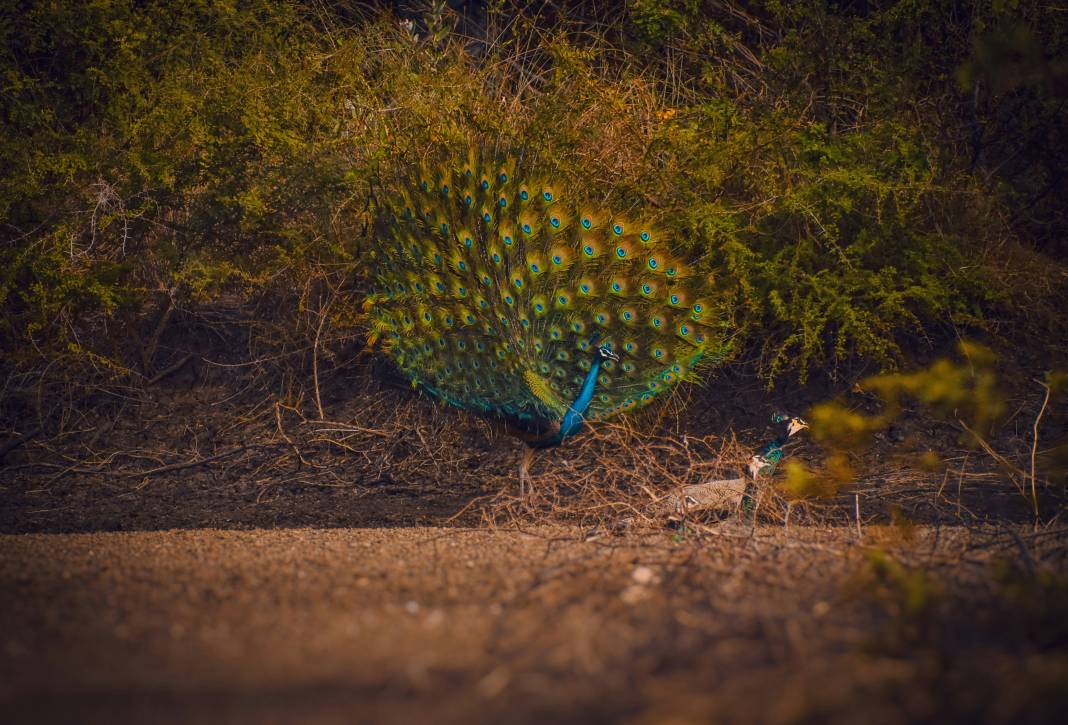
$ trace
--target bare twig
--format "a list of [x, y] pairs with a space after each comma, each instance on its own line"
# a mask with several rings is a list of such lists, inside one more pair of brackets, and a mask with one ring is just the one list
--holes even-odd
[[143, 374], [147, 375], [150, 371], [161, 336], [175, 310], [174, 299], [177, 288], [168, 290], [160, 317], [148, 342], [141, 350]]
[[275, 403], [275, 413], [276, 427], [279, 434], [289, 445], [292, 449], [297, 459], [299, 465], [309, 465], [302, 455], [299, 448], [290, 436], [285, 432], [281, 416], [281, 409], [282, 405], [280, 401]]
[[136, 471], [126, 472], [121, 475], [144, 477], [181, 470], [206, 464], [229, 457], [247, 450], [271, 447], [278, 444], [257, 444], [255, 445], [243, 445], [233, 449], [213, 455], [189, 461], [161, 466], [143, 471]]
[[176, 362], [156, 374], [146, 381], [146, 386], [150, 386], [155, 384], [172, 374], [178, 371], [188, 363], [193, 357], [193, 353], [188, 353]]
[[1036, 458], [1039, 436], [1039, 425], [1047, 406], [1051, 392], [1050, 386], [1048, 384], [1038, 381], [1045, 391], [1043, 402], [1033, 424], [1033, 436], [1031, 452], [1030, 464], [1031, 493], [1036, 526], [1039, 518], [1039, 513], [1036, 483]]
[[319, 349], [322, 330], [333, 300], [332, 297], [319, 312], [319, 322], [317, 327], [313, 345], [313, 373], [314, 395], [318, 414], [320, 420], [325, 420], [325, 416], [321, 400], [319, 378]]
[[1018, 476], [1022, 479], [1027, 479], [1027, 473], [1010, 461], [1004, 456], [991, 447], [989, 443], [977, 432], [960, 419], [956, 419], [963, 429], [971, 435], [985, 452], [1005, 468], [1021, 494], [1025, 493], [1022, 482], [1016, 478]]
[[0, 445], [0, 462], [2, 462], [5, 456], [10, 452], [16, 449], [36, 437], [41, 433], [41, 428], [37, 427], [24, 434], [17, 435], [13, 438], [6, 441]]

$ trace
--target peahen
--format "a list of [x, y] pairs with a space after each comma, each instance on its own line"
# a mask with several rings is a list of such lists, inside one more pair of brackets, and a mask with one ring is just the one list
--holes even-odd
[[376, 195], [374, 245], [365, 257], [372, 286], [364, 302], [371, 324], [370, 342], [383, 348], [415, 386], [457, 407], [506, 419], [530, 444], [519, 473], [522, 487], [533, 449], [554, 446], [581, 430], [585, 421], [600, 421], [663, 398], [682, 381], [693, 378], [695, 367], [721, 359], [729, 344], [730, 328], [723, 301], [714, 293], [715, 277], [658, 226], [588, 205], [580, 189], [562, 189], [524, 161], [474, 147], [463, 159], [446, 159], [386, 185]]

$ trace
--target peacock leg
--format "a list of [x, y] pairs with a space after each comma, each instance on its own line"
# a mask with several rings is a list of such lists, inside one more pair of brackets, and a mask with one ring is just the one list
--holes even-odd
[[520, 463], [519, 472], [520, 497], [525, 499], [527, 495], [527, 485], [529, 481], [529, 468], [533, 458], [534, 452], [534, 448], [527, 446], [524, 450]]

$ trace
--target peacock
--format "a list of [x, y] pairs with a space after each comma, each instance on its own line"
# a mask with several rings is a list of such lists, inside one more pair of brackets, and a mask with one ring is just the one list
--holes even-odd
[[723, 359], [731, 344], [730, 310], [716, 290], [717, 275], [653, 220], [632, 217], [592, 205], [583, 189], [563, 189], [534, 161], [474, 144], [463, 154], [445, 155], [385, 184], [375, 193], [373, 245], [364, 258], [371, 285], [363, 304], [370, 321], [369, 343], [383, 349], [414, 386], [453, 406], [506, 420], [530, 444], [520, 471], [521, 490], [533, 450], [558, 445], [591, 423], [639, 409], [667, 396], [682, 382], [695, 379], [700, 368]]

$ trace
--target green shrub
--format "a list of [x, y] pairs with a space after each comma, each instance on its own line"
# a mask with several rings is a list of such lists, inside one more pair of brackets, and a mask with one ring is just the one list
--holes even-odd
[[[369, 195], [398, 170], [438, 152], [487, 139], [536, 157], [566, 185], [587, 190], [598, 202], [656, 217], [714, 278], [718, 293], [734, 311], [738, 349], [756, 349], [766, 378], [821, 370], [832, 376], [845, 364], [887, 369], [906, 357], [905, 340], [935, 336], [948, 325], [981, 325], [989, 311], [1050, 294], [1061, 269], [1041, 243], [1022, 255], [1010, 208], [1051, 178], [1038, 162], [1018, 173], [1019, 184], [975, 169], [975, 112], [995, 114], [1001, 138], [985, 140], [985, 163], [1051, 128], [1045, 149], [1058, 150], [1060, 128], [1048, 113], [1060, 85], [1065, 22], [1035, 1], [949, 14], [950, 1], [847, 7], [811, 0], [765, 0], [739, 15], [716, 3], [634, 2], [618, 27], [605, 28], [593, 18], [569, 21], [557, 11], [495, 3], [484, 15], [486, 44], [450, 32], [454, 18], [437, 2], [410, 31], [388, 15], [368, 15], [340, 5], [267, 2], [132, 3], [104, 0], [92, 3], [34, 3], [4, 10], [0, 209], [5, 238], [0, 254], [0, 303], [4, 310], [3, 345], [36, 360], [82, 348], [127, 364], [119, 351], [93, 344], [104, 324], [135, 316], [152, 300], [209, 301], [224, 290], [246, 295], [272, 287], [298, 291], [325, 274], [344, 285], [361, 243]], [[1008, 21], [1026, 24], [1050, 51], [1031, 64], [1046, 70], [1003, 91], [1028, 112], [1020, 127], [961, 85], [991, 72], [983, 38]], [[1055, 218], [1055, 203], [1047, 193], [1033, 203]], [[352, 321], [356, 311], [337, 309], [337, 318]]]

